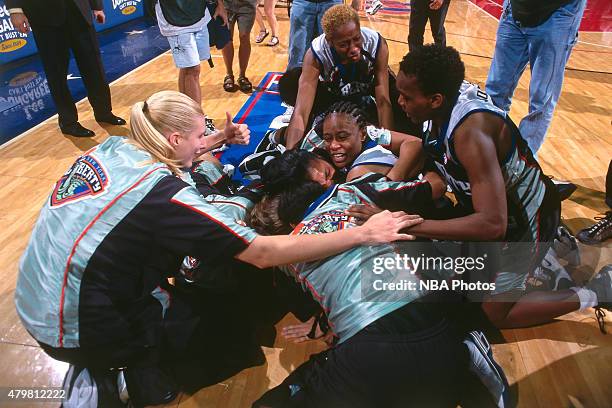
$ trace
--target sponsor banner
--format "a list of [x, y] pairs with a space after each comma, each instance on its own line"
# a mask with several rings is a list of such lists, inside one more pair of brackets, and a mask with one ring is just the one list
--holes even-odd
[[[0, 0], [0, 65], [34, 54], [38, 51], [32, 33], [24, 34], [18, 32], [14, 27], [11, 21], [7, 6], [5, 5], [4, 0]], [[106, 16], [106, 20], [105, 24], [94, 23], [96, 31], [101, 31], [140, 17], [144, 16], [144, 0], [104, 0], [104, 11]]]
[[[13, 130], [17, 131], [19, 127], [24, 125], [28, 126], [32, 123], [37, 123], [38, 118], [42, 115], [50, 116], [55, 112], [46, 78], [43, 72], [35, 70], [29, 70], [15, 75], [9, 72], [9, 75], [4, 77], [7, 81], [6, 85], [0, 88], [0, 122], [2, 125], [0, 128], [0, 144], [5, 141], [5, 137]], [[19, 121], [15, 121], [16, 116], [20, 118]]]
[[10, 19], [8, 9], [4, 3], [4, 0], [0, 0], [0, 64], [15, 60], [36, 53], [37, 51], [32, 33], [24, 34], [18, 32], [14, 27]]
[[106, 17], [106, 21], [103, 25], [95, 23], [96, 31], [101, 31], [115, 26], [122, 23], [144, 16], [144, 0], [104, 0], [104, 9]]

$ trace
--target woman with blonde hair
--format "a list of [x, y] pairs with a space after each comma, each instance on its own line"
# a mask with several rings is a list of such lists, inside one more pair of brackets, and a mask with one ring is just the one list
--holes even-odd
[[[323, 258], [357, 245], [411, 238], [397, 231], [418, 222], [403, 213], [386, 213], [359, 227], [320, 237], [259, 236], [204, 200], [185, 171], [199, 155], [221, 140], [247, 144], [250, 132], [246, 126], [233, 124], [228, 113], [228, 126], [222, 131], [207, 137], [204, 115], [199, 105], [182, 93], [163, 91], [133, 105], [130, 123], [131, 133], [128, 138], [113, 136], [83, 154], [57, 182], [41, 212], [20, 263], [15, 298], [16, 308], [24, 326], [50, 356], [75, 365], [69, 373], [81, 373], [85, 367], [96, 378], [116, 378], [117, 372], [108, 370], [122, 366], [130, 398], [136, 407], [170, 402], [176, 396], [177, 387], [162, 369], [164, 359], [194, 358], [190, 351], [208, 336], [203, 319], [167, 280], [179, 269], [184, 256], [190, 255], [211, 264], [222, 264], [236, 259], [263, 268], [270, 266]], [[66, 384], [73, 384], [75, 379], [67, 377]]]

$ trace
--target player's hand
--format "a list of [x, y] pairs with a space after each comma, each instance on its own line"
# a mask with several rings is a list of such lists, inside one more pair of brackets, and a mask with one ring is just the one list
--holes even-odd
[[246, 124], [237, 124], [233, 123], [231, 115], [229, 112], [226, 112], [227, 122], [224, 130], [223, 130], [226, 141], [226, 143], [231, 144], [248, 145], [250, 140], [250, 131]]
[[416, 236], [399, 233], [400, 230], [420, 224], [424, 221], [420, 216], [407, 214], [402, 211], [392, 212], [386, 210], [372, 216], [361, 226], [356, 228], [361, 228], [363, 233], [364, 243], [368, 244], [387, 243], [399, 240], [414, 240]]
[[378, 213], [383, 211], [382, 209], [373, 204], [361, 204], [357, 205], [353, 205], [346, 210], [345, 213], [350, 216], [354, 217], [357, 225], [361, 225], [366, 222], [369, 218]]
[[282, 327], [282, 336], [287, 340], [293, 341], [295, 343], [301, 343], [312, 340], [320, 340], [325, 341], [330, 347], [333, 340], [333, 333], [329, 332], [327, 334], [323, 332], [317, 323], [313, 337], [309, 337], [312, 327], [315, 322], [315, 318], [313, 317], [304, 323]]
[[229, 27], [228, 18], [226, 10], [223, 4], [223, 2], [218, 2], [215, 12], [213, 16], [213, 20], [220, 16], [224, 23], [223, 25], [227, 27]]
[[444, 1], [445, 0], [431, 0], [429, 4], [429, 8], [432, 10], [436, 10], [440, 9]]
[[30, 27], [29, 22], [27, 18], [24, 13], [11, 13], [10, 15], [10, 19], [14, 27], [17, 31], [21, 33], [26, 34], [30, 31]]
[[314, 317], [303, 323], [283, 327], [281, 333], [283, 337], [287, 340], [293, 341], [295, 343], [300, 343], [314, 339], [321, 338], [323, 334], [317, 324], [314, 338], [307, 337], [311, 331], [313, 325], [315, 321]]
[[104, 24], [105, 22], [105, 14], [103, 10], [93, 10], [93, 14], [95, 21], [99, 23], [100, 24]]

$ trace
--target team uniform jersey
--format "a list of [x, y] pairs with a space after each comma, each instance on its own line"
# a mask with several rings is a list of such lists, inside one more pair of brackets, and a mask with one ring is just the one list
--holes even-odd
[[206, 202], [187, 176], [183, 179], [176, 177], [162, 163], [148, 163], [151, 156], [119, 137], [111, 137], [82, 156], [58, 182], [42, 210], [20, 264], [15, 300], [18, 313], [26, 329], [40, 342], [59, 348], [94, 347], [120, 343], [150, 345], [159, 332], [165, 310], [171, 302], [168, 293], [162, 289], [169, 275], [178, 270], [184, 256], [189, 255], [212, 262], [223, 263], [245, 249], [256, 236], [253, 230], [236, 224], [233, 218]]
[[382, 39], [379, 33], [369, 28], [361, 27], [361, 33], [363, 41], [360, 60], [354, 63], [341, 64], [338, 55], [328, 42], [323, 34], [314, 39], [311, 44], [311, 50], [320, 67], [320, 79], [331, 94], [343, 99], [351, 100], [358, 104], [371, 101], [374, 93], [375, 73], [375, 62]]
[[[392, 294], [387, 291], [373, 291], [361, 286], [370, 272], [366, 270], [375, 258], [395, 257], [394, 245], [379, 245], [375, 246], [353, 248], [335, 256], [315, 262], [302, 263], [285, 266], [283, 270], [294, 277], [301, 283], [305, 290], [309, 290], [327, 314], [331, 328], [342, 343], [374, 321], [419, 298], [428, 293], [419, 289]], [[333, 186], [310, 206], [304, 219], [293, 231], [293, 235], [327, 233], [354, 227], [354, 220], [343, 212], [352, 204], [372, 203], [392, 209], [404, 208], [417, 213], [431, 205], [431, 188], [428, 182], [390, 182], [380, 175], [369, 173], [351, 182]], [[419, 278], [417, 274], [396, 270], [388, 270], [395, 277], [417, 282]]]
[[[237, 189], [228, 175], [221, 170], [218, 166], [211, 162], [205, 160], [194, 164], [189, 173], [190, 177], [194, 180], [196, 186], [202, 193], [205, 197], [210, 194], [220, 193], [221, 194], [232, 195], [237, 193]], [[200, 186], [205, 186], [205, 190], [201, 190]]]
[[[461, 206], [469, 211], [473, 211], [471, 187], [465, 170], [454, 152], [453, 139], [455, 129], [470, 115], [477, 112], [486, 112], [502, 117], [512, 128], [512, 146], [507, 156], [500, 165], [505, 184], [508, 208], [508, 225], [505, 240], [511, 242], [535, 242], [551, 240], [558, 223], [558, 200], [548, 180], [543, 174], [539, 165], [535, 160], [527, 144], [522, 138], [518, 130], [508, 117], [505, 111], [496, 107], [489, 96], [474, 84], [464, 81], [460, 88], [459, 95], [450, 115], [449, 121], [442, 128], [436, 142], [436, 154], [430, 154], [438, 170], [446, 179]], [[524, 273], [518, 273], [502, 271], [497, 276], [495, 294], [516, 289], [524, 289], [524, 284], [527, 277]], [[429, 140], [428, 135], [431, 131], [432, 121], [424, 123], [424, 145]], [[518, 265], [507, 265], [511, 268], [518, 269]], [[432, 151], [425, 146], [426, 151]]]
[[[220, 171], [217, 166], [209, 162], [203, 161], [192, 168], [189, 174], [192, 183], [208, 203], [237, 223], [244, 224], [248, 213], [259, 200], [262, 193], [255, 187], [243, 188], [236, 191], [227, 176]], [[210, 289], [222, 289], [235, 286], [239, 281], [236, 271], [243, 270], [244, 263], [230, 258], [225, 263], [211, 262], [206, 258], [197, 258], [193, 256], [186, 256], [182, 262], [180, 271], [187, 281], [197, 283], [198, 286]]]

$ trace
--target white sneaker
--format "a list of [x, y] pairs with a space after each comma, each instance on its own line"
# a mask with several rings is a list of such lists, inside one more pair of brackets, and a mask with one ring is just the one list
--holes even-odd
[[374, 15], [383, 7], [383, 3], [379, 0], [374, 0], [370, 5], [369, 7], [365, 9], [365, 12], [370, 15]]

